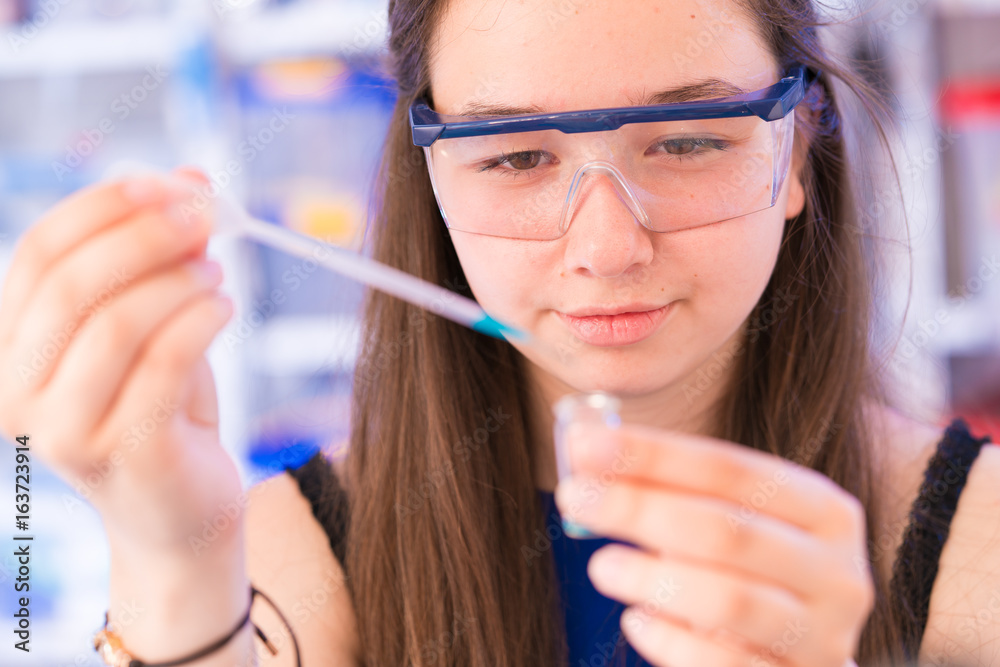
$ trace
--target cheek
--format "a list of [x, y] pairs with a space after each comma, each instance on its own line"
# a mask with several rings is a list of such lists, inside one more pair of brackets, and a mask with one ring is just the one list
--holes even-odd
[[545, 284], [548, 279], [545, 268], [552, 266], [551, 258], [538, 256], [537, 247], [533, 253], [522, 247], [523, 242], [453, 232], [451, 238], [468, 284], [479, 304], [490, 314], [513, 321], [520, 321], [514, 315], [530, 306], [534, 301], [533, 297], [539, 294], [539, 286]]
[[774, 208], [757, 215], [700, 229], [698, 234], [692, 234], [691, 242], [686, 251], [677, 255], [684, 257], [685, 272], [694, 286], [693, 303], [698, 312], [713, 319], [725, 319], [728, 326], [743, 320], [755, 306], [772, 275], [782, 240], [785, 222], [781, 215], [775, 215]]

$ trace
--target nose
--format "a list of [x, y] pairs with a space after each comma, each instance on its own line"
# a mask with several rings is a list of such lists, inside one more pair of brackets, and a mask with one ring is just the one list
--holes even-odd
[[653, 255], [648, 216], [638, 199], [618, 169], [609, 163], [596, 161], [582, 166], [575, 175], [568, 195], [562, 222], [563, 229], [568, 227], [568, 243], [565, 256], [567, 268], [571, 270], [583, 268], [600, 277], [614, 277], [627, 272], [634, 267], [648, 265]]

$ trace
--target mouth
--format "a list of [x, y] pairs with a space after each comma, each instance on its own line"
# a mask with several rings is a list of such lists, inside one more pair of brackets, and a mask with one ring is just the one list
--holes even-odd
[[673, 308], [674, 301], [664, 306], [625, 305], [621, 307], [580, 309], [571, 314], [555, 311], [559, 317], [577, 337], [589, 344], [602, 347], [624, 346], [637, 343], [651, 336], [659, 327]]

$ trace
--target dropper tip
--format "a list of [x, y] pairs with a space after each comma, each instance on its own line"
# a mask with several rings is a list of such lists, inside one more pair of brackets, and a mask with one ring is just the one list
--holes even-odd
[[506, 324], [495, 319], [486, 314], [482, 319], [472, 325], [473, 329], [480, 332], [502, 340], [508, 340], [512, 338], [526, 343], [531, 341], [531, 335], [527, 332]]

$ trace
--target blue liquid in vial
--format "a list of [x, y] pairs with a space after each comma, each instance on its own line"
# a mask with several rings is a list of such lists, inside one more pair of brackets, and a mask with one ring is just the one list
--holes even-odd
[[563, 517], [561, 521], [565, 535], [575, 539], [585, 539], [598, 537], [597, 535], [570, 519]]

